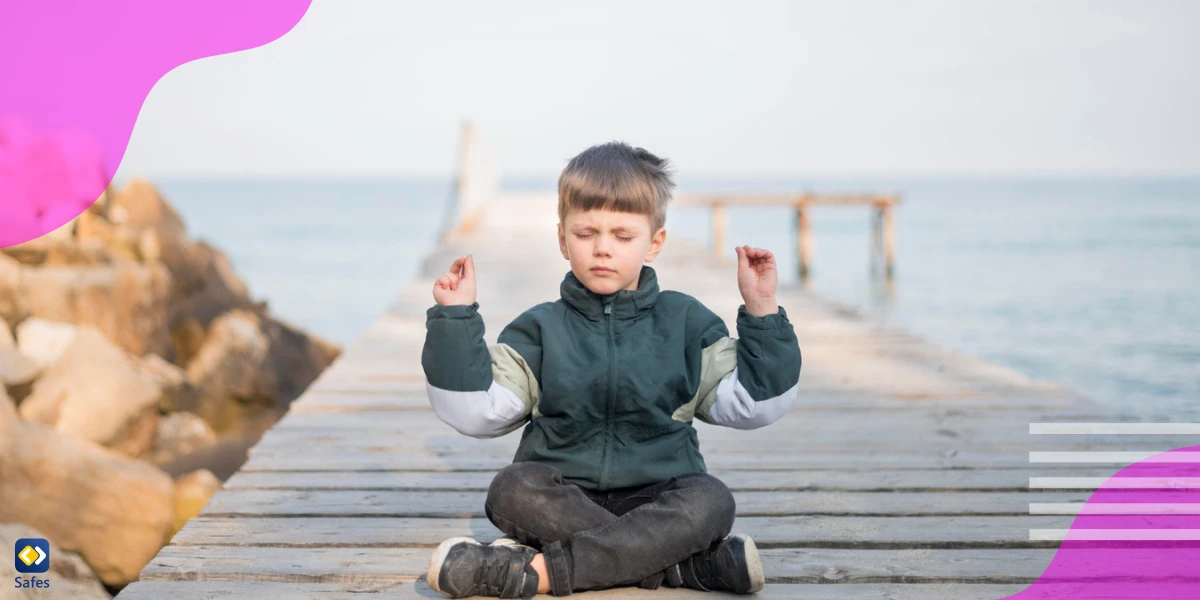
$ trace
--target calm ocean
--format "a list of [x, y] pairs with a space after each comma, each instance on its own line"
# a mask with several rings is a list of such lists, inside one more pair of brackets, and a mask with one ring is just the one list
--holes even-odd
[[[736, 180], [681, 181], [682, 191], [898, 191], [904, 199], [896, 214], [897, 274], [890, 291], [868, 277], [868, 213], [862, 207], [816, 207], [811, 215], [813, 236], [812, 290], [956, 350], [1015, 368], [1034, 378], [1062, 382], [1091, 397], [1147, 419], [1180, 421], [1200, 419], [1200, 180], [988, 180], [976, 179]], [[266, 299], [276, 314], [342, 344], [353, 340], [407, 284], [436, 236], [451, 189], [449, 180], [245, 181], [155, 181], [182, 213], [193, 236], [206, 239], [227, 252], [256, 297]], [[729, 243], [766, 247], [777, 254], [786, 286], [796, 284], [791, 218], [787, 209], [730, 209]], [[668, 216], [670, 234], [707, 243], [708, 214], [683, 208]], [[511, 187], [552, 189], [552, 180], [512, 182]], [[556, 251], [551, 232], [547, 232], [547, 252]]]

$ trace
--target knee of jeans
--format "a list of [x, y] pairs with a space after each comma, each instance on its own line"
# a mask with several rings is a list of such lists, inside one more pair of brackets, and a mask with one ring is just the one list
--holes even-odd
[[702, 493], [705, 499], [703, 513], [705, 523], [709, 523], [724, 531], [731, 529], [736, 513], [736, 502], [732, 493], [726, 485], [714, 476], [705, 474], [696, 478], [693, 483]]
[[514, 512], [513, 508], [527, 504], [534, 480], [554, 477], [556, 470], [550, 466], [534, 462], [520, 462], [511, 464], [499, 471], [490, 484], [486, 498], [486, 502], [493, 510], [511, 518]]

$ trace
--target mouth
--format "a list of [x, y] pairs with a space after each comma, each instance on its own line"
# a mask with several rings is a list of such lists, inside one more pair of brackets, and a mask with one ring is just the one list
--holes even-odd
[[604, 267], [594, 267], [590, 269], [590, 271], [597, 274], [608, 274], [615, 273], [615, 271], [611, 269]]

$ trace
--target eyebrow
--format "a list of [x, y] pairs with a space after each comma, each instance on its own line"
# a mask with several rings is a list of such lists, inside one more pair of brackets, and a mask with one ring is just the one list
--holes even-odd
[[[600, 231], [595, 227], [578, 225], [572, 228], [575, 232], [595, 232]], [[625, 228], [627, 227], [615, 227], [611, 230], [615, 233], [637, 234], [636, 230]]]

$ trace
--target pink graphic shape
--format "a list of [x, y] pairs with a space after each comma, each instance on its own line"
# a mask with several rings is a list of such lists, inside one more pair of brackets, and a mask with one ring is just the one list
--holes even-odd
[[1050, 564], [1035, 583], [1008, 600], [1070, 599], [1074, 600], [1131, 599], [1193, 600], [1200, 597], [1200, 445], [1159, 454], [1122, 469], [1095, 491], [1082, 506]]
[[123, 0], [99, 2], [94, 0], [5, 0], [0, 8], [0, 248], [22, 243], [57, 229], [86, 210], [108, 186], [125, 153], [139, 111], [154, 84], [172, 68], [200, 58], [249, 49], [268, 43], [290, 31], [306, 12], [312, 0]]

